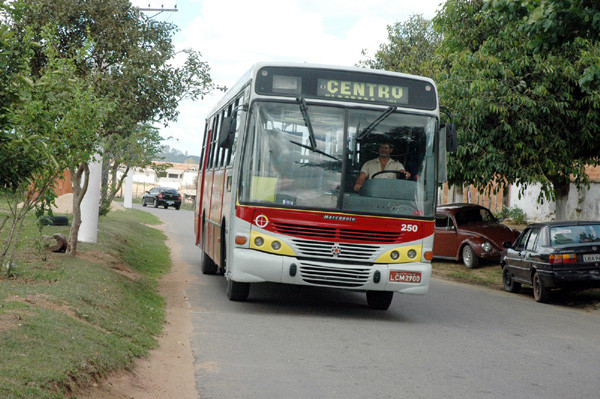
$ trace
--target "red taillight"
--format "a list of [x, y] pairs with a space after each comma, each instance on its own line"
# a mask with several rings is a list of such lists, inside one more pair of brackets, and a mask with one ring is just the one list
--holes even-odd
[[181, 193], [178, 197], [178, 200], [181, 201], [182, 199]]
[[159, 193], [158, 196], [159, 199], [162, 199], [163, 197], [163, 193]]
[[570, 263], [576, 263], [576, 254], [572, 253], [573, 254], [551, 254], [549, 257], [549, 263], [553, 264]]

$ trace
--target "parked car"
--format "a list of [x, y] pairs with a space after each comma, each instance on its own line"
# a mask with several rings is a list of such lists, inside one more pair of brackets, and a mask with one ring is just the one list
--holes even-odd
[[553, 222], [530, 224], [513, 244], [507, 243], [501, 259], [501, 266], [503, 270], [503, 283], [505, 291], [518, 292], [523, 284], [532, 286], [534, 299], [539, 302], [549, 302], [552, 288], [573, 288], [580, 289], [600, 287], [600, 221], [592, 222], [572, 221], [568, 222]]
[[462, 260], [467, 268], [477, 267], [481, 259], [490, 260], [500, 260], [504, 242], [513, 242], [519, 235], [519, 231], [510, 228], [496, 219], [490, 210], [480, 205], [459, 203], [438, 206], [436, 210], [435, 232], [433, 250], [434, 257], [445, 259]]
[[182, 197], [176, 189], [166, 187], [162, 187], [158, 186], [160, 187], [155, 187], [145, 193], [142, 197], [142, 205], [146, 206], [151, 203], [156, 209], [158, 206], [162, 206], [166, 209], [170, 206], [175, 207], [175, 209], [179, 210], [182, 202]]

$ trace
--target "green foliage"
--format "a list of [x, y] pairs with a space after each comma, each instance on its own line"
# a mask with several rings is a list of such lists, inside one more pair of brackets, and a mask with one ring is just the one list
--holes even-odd
[[177, 149], [167, 146], [163, 146], [161, 151], [159, 155], [152, 160], [157, 161], [161, 161], [175, 163], [189, 163], [198, 164], [200, 157], [195, 155], [189, 155], [187, 151], [184, 153]]
[[[137, 211], [119, 211], [100, 221], [99, 244], [85, 244], [80, 258], [46, 252], [46, 259], [42, 260], [32, 244], [39, 233], [35, 217], [28, 215], [23, 229], [22, 250], [16, 260], [15, 278], [0, 280], [0, 318], [3, 322], [0, 332], [0, 398], [58, 398], [78, 384], [91, 381], [96, 375], [105, 375], [112, 370], [128, 367], [136, 356], [142, 356], [157, 345], [156, 338], [161, 332], [164, 315], [165, 300], [157, 293], [157, 282], [153, 276], [160, 276], [170, 269], [169, 251], [164, 242], [164, 234], [144, 225], [159, 223], [158, 219], [150, 214]], [[153, 249], [152, 255], [127, 266], [118, 255], [132, 259], [139, 255], [140, 240], [143, 236], [143, 245]], [[45, 226], [43, 234], [66, 233], [67, 227]], [[129, 267], [137, 271], [136, 276], [129, 272]]]
[[585, 52], [596, 55], [596, 49], [587, 38], [573, 41], [571, 51], [543, 52], [536, 48], [522, 27], [525, 2], [504, 2], [505, 8], [494, 8], [499, 2], [448, 0], [434, 22], [444, 34], [442, 53], [446, 67], [440, 76], [439, 85], [441, 94], [457, 114], [460, 147], [456, 156], [451, 158], [449, 179], [453, 182], [472, 184], [484, 191], [493, 180], [521, 184], [524, 190], [529, 184], [541, 183], [543, 196], [547, 199], [563, 196], [569, 185], [571, 175], [578, 186], [587, 184], [587, 177], [584, 172], [585, 164], [597, 164], [600, 151], [600, 104], [597, 92], [589, 94], [579, 85], [583, 66], [574, 54]]
[[[381, 44], [373, 59], [365, 59], [358, 64], [364, 67], [435, 77], [434, 56], [441, 42], [441, 35], [434, 30], [432, 22], [419, 15], [414, 15], [404, 22], [399, 22], [392, 26], [388, 26], [388, 43]], [[363, 56], [367, 55], [363, 49]]]
[[509, 220], [515, 224], [522, 225], [527, 223], [526, 216], [524, 212], [521, 208], [515, 206], [510, 208], [503, 206], [502, 210], [495, 214], [496, 218], [504, 220]]

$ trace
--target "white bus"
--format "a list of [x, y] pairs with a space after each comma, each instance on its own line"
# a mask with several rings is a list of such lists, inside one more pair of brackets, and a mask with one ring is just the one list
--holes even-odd
[[[206, 274], [224, 274], [227, 280], [227, 295], [232, 300], [247, 300], [252, 283], [272, 282], [365, 291], [368, 305], [376, 309], [388, 309], [394, 293], [423, 294], [429, 292], [437, 185], [444, 180], [447, 136], [455, 142], [455, 130], [441, 128], [437, 90], [433, 80], [424, 77], [351, 67], [280, 63], [261, 63], [253, 66], [207, 116], [198, 178], [195, 217], [196, 243], [202, 250], [202, 271]], [[381, 155], [379, 145], [392, 147], [390, 156], [406, 173], [395, 170], [383, 170], [360, 185], [356, 183], [364, 163]]]

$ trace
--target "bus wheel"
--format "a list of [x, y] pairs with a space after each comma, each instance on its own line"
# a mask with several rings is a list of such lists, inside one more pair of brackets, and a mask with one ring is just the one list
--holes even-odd
[[236, 282], [230, 279], [229, 279], [227, 283], [227, 295], [230, 301], [246, 301], [248, 297], [249, 293], [250, 283]]
[[205, 230], [203, 227], [202, 232], [202, 244], [201, 249], [202, 253], [201, 258], [201, 269], [203, 274], [216, 274], [218, 268], [214, 261], [207, 255], [205, 247], [206, 243], [206, 237]]
[[393, 292], [383, 291], [367, 291], [366, 294], [368, 304], [370, 308], [380, 310], [387, 310], [392, 302], [393, 296]]

